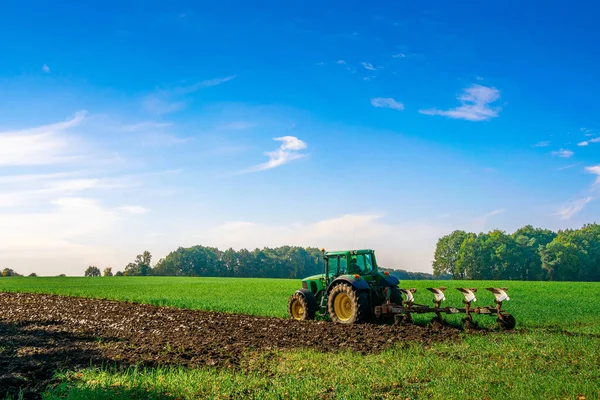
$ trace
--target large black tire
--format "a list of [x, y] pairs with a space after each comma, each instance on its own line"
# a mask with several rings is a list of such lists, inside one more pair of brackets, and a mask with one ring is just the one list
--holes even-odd
[[288, 302], [288, 313], [290, 318], [298, 320], [311, 320], [315, 318], [316, 311], [316, 307], [309, 301], [305, 297], [302, 293], [296, 291], [290, 298]]
[[355, 290], [350, 284], [340, 283], [331, 289], [328, 298], [328, 312], [333, 322], [345, 324], [352, 324], [365, 322], [368, 318], [369, 314], [369, 302], [368, 293]]

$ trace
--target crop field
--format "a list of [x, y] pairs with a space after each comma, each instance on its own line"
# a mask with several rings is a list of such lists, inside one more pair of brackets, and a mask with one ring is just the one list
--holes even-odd
[[287, 318], [287, 299], [301, 285], [298, 280], [170, 277], [26, 278], [0, 278], [0, 387], [9, 398], [24, 397], [58, 399], [200, 398], [405, 399], [534, 399], [600, 399], [600, 283], [455, 281], [401, 281], [401, 288], [414, 287], [417, 302], [431, 305], [431, 295], [425, 287], [448, 286], [446, 305], [461, 306], [462, 296], [454, 287], [479, 287], [477, 305], [492, 305], [493, 295], [482, 288], [508, 286], [511, 299], [503, 307], [518, 319], [514, 332], [497, 331], [494, 318], [477, 316], [481, 330], [463, 331], [458, 316], [448, 317], [448, 327], [430, 327], [426, 323], [431, 316], [418, 316], [415, 326], [383, 326], [367, 324], [348, 327], [325, 321], [293, 321]]

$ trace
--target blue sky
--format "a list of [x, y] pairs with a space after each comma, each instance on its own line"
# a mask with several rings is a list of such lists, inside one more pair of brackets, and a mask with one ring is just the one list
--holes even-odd
[[81, 275], [88, 264], [119, 269], [145, 249], [152, 252], [156, 261], [178, 247], [200, 244], [239, 249], [289, 244], [334, 249], [360, 247], [376, 248], [383, 266], [430, 272], [436, 238], [458, 228], [477, 232], [498, 228], [511, 232], [527, 223], [553, 229], [576, 228], [600, 216], [600, 140], [599, 99], [600, 35], [596, 19], [600, 7], [593, 2], [495, 2], [460, 4], [441, 2], [252, 2], [106, 2], [98, 3], [34, 1], [28, 4], [5, 2], [0, 8], [0, 264], [24, 273]]

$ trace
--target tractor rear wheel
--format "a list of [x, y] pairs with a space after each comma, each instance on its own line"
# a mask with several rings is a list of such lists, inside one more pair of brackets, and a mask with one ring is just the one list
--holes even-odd
[[311, 320], [315, 318], [316, 309], [310, 306], [308, 301], [302, 293], [297, 292], [291, 296], [288, 302], [288, 312], [290, 317], [297, 320]]
[[367, 318], [369, 313], [369, 304], [368, 293], [356, 291], [350, 284], [342, 283], [333, 288], [330, 292], [328, 299], [328, 312], [333, 322], [347, 324], [351, 324], [364, 322]]

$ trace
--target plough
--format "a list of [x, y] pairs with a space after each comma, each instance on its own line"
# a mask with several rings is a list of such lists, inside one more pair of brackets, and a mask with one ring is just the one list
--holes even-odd
[[499, 327], [504, 330], [510, 330], [514, 328], [516, 324], [515, 318], [510, 314], [502, 310], [502, 302], [510, 300], [506, 292], [509, 288], [485, 288], [493, 293], [495, 298], [494, 305], [473, 307], [471, 304], [477, 301], [475, 293], [477, 288], [456, 288], [463, 294], [464, 298], [463, 303], [465, 307], [442, 307], [441, 303], [446, 300], [445, 293], [446, 287], [438, 288], [427, 288], [434, 296], [433, 301], [434, 307], [421, 304], [415, 303], [414, 294], [417, 289], [398, 289], [405, 297], [401, 304], [394, 304], [389, 300], [374, 308], [374, 313], [377, 318], [381, 318], [394, 317], [394, 324], [413, 323], [412, 314], [436, 313], [435, 321], [443, 323], [442, 314], [465, 314], [463, 321], [465, 327], [470, 328], [477, 326], [477, 324], [473, 319], [473, 315], [481, 315], [496, 316]]

